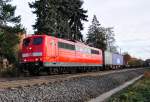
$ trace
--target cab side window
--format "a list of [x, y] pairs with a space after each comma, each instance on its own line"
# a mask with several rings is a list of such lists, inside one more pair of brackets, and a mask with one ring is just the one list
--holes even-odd
[[100, 54], [99, 51], [91, 49], [91, 53], [94, 54], [100, 55], [98, 54]]
[[58, 42], [58, 47], [61, 48], [69, 50], [75, 50], [75, 45], [70, 44], [62, 42]]

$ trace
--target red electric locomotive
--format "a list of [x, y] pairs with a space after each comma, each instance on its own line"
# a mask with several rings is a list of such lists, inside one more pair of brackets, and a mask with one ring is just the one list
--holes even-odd
[[84, 69], [93, 70], [89, 68], [99, 68], [103, 65], [103, 61], [102, 52], [100, 49], [95, 49], [97, 48], [90, 47], [80, 42], [74, 42], [57, 38], [55, 37], [44, 35], [34, 35], [30, 37], [28, 37], [23, 40], [22, 49], [21, 54], [22, 52], [21, 61], [21, 67], [20, 67], [22, 71], [29, 71], [31, 75], [32, 74], [37, 74], [41, 71], [47, 71], [48, 73], [52, 71], [57, 69], [60, 72], [67, 71], [71, 72], [73, 70], [86, 70]]

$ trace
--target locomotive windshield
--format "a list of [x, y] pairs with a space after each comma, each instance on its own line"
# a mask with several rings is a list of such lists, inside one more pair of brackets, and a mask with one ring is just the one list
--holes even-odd
[[38, 45], [42, 44], [43, 38], [41, 37], [37, 37], [39, 38], [34, 38], [33, 41], [33, 45]]
[[23, 46], [27, 47], [27, 45], [28, 47], [30, 43], [30, 39], [28, 38], [26, 39], [24, 39], [23, 44]]

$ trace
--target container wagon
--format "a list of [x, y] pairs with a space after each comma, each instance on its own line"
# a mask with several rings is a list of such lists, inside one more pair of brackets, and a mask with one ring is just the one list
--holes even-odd
[[123, 55], [115, 53], [109, 52], [110, 51], [105, 51], [104, 54], [104, 65], [105, 69], [113, 69], [122, 68], [123, 66]]

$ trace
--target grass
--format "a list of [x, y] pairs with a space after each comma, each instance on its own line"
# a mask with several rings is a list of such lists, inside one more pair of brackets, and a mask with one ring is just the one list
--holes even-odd
[[150, 71], [146, 71], [148, 72], [145, 72], [144, 77], [133, 85], [130, 86], [126, 89], [118, 93], [110, 98], [108, 102], [150, 102]]

